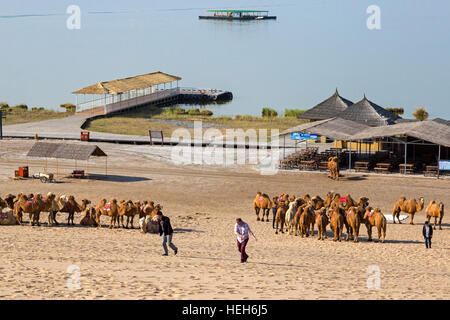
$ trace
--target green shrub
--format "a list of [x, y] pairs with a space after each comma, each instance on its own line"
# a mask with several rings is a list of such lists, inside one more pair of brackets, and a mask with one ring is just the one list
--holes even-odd
[[64, 103], [66, 104], [61, 104], [60, 107], [67, 110], [65, 111], [67, 112], [75, 112], [76, 110], [76, 106], [70, 103]]
[[305, 112], [305, 110], [295, 109], [285, 109], [284, 116], [287, 117], [291, 117], [296, 118], [300, 115]]
[[213, 118], [216, 120], [228, 121], [232, 120], [232, 117], [228, 116], [220, 116]]
[[404, 108], [400, 107], [401, 108], [393, 108], [390, 107], [386, 108], [386, 110], [391, 112], [392, 113], [396, 115], [403, 115], [404, 113]]
[[200, 114], [203, 116], [212, 116], [213, 114], [213, 112], [209, 110], [205, 109], [203, 110], [201, 110]]
[[278, 115], [277, 111], [273, 109], [269, 108], [263, 108], [262, 111], [262, 117], [277, 117]]
[[186, 110], [183, 108], [179, 106], [172, 108], [171, 110], [173, 114], [179, 115], [183, 115], [187, 114]]
[[256, 118], [250, 115], [236, 115], [235, 118], [237, 120], [241, 120], [248, 121], [253, 120]]
[[197, 108], [193, 109], [188, 110], [188, 114], [191, 115], [200, 115], [201, 113], [199, 109]]
[[17, 110], [28, 110], [28, 106], [24, 104], [20, 104], [13, 107], [13, 108]]
[[426, 111], [424, 107], [417, 108], [413, 115], [417, 120], [423, 121], [427, 119], [429, 115], [427, 111]]

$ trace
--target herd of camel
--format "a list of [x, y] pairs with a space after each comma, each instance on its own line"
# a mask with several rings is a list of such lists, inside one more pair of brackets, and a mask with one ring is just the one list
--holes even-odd
[[[362, 224], [366, 225], [368, 236], [368, 241], [372, 241], [372, 227], [376, 227], [378, 232], [378, 241], [385, 241], [387, 221], [379, 208], [369, 207], [369, 199], [361, 196], [357, 202], [349, 195], [342, 197], [339, 193], [329, 192], [324, 199], [317, 195], [311, 198], [307, 193], [303, 198], [283, 194], [272, 199], [266, 194], [258, 192], [253, 202], [253, 206], [257, 217], [257, 221], [264, 221], [264, 216], [268, 222], [270, 209], [276, 210], [275, 217], [275, 233], [282, 232], [285, 226], [289, 235], [299, 235], [303, 237], [314, 236], [314, 225], [317, 225], [319, 240], [324, 240], [326, 236], [326, 228], [329, 223], [334, 235], [333, 241], [341, 241], [344, 226], [346, 230], [346, 241], [352, 238], [354, 242], [358, 242], [359, 230]], [[424, 209], [424, 198], [408, 200], [402, 196], [394, 205], [392, 216], [394, 224], [396, 219], [401, 223], [399, 217], [401, 212], [409, 213], [410, 217], [410, 224], [414, 224], [414, 215]], [[442, 230], [441, 224], [444, 214], [444, 203], [431, 200], [426, 209], [427, 220], [430, 221], [431, 217], [435, 217], [434, 230], [439, 222], [439, 229]], [[260, 220], [260, 212], [262, 212], [262, 217]]]
[[[103, 215], [111, 217], [109, 228], [120, 227], [120, 223], [123, 228], [134, 228], [133, 222], [136, 215], [139, 219], [146, 218], [146, 224], [148, 219], [155, 220], [155, 216], [163, 208], [158, 204], [155, 205], [153, 201], [134, 202], [122, 200], [119, 203], [116, 198], [109, 201], [102, 199], [96, 207], [90, 206], [91, 201], [83, 198], [80, 203], [75, 200], [74, 196], [70, 195], [69, 196], [63, 195], [59, 197], [52, 193], [48, 193], [45, 197], [39, 194], [20, 194], [16, 196], [8, 193], [4, 198], [0, 198], [0, 211], [6, 208], [8, 208], [13, 220], [10, 224], [18, 224], [23, 225], [23, 214], [29, 214], [30, 222], [32, 226], [40, 226], [40, 213], [48, 213], [48, 225], [51, 226], [60, 224], [56, 221], [57, 213], [68, 213], [67, 225], [74, 225], [74, 217], [75, 213], [85, 213], [80, 222], [81, 225], [90, 226], [101, 227], [100, 218]], [[126, 216], [126, 225], [123, 223]]]

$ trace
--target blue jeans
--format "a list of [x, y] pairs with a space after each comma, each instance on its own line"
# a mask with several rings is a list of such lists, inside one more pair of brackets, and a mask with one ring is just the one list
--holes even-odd
[[426, 248], [431, 248], [431, 237], [424, 237], [425, 241]]
[[162, 244], [164, 251], [165, 254], [168, 254], [167, 242], [168, 243], [170, 248], [175, 251], [177, 251], [177, 247], [172, 243], [172, 235], [164, 235], [163, 233], [162, 238]]

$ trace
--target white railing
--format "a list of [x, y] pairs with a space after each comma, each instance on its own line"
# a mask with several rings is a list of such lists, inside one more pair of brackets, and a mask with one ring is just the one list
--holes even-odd
[[81, 112], [87, 110], [100, 107], [105, 107], [105, 114], [118, 111], [139, 105], [153, 102], [162, 99], [178, 95], [180, 91], [180, 88], [167, 89], [163, 90], [154, 90], [152, 93], [150, 88], [143, 90], [137, 90], [129, 91], [119, 95], [111, 95], [98, 99], [78, 104], [76, 110], [77, 112]]

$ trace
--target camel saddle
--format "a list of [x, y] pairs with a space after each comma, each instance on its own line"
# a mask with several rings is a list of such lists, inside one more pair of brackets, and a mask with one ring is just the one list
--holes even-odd
[[368, 213], [368, 217], [372, 217], [374, 213], [374, 210], [372, 210]]
[[260, 203], [262, 203], [264, 201], [264, 197], [260, 196], [257, 201]]
[[107, 211], [111, 211], [111, 203], [108, 203], [104, 205], [103, 210]]
[[33, 199], [27, 199], [27, 203], [28, 205], [32, 205], [36, 204], [36, 201]]
[[0, 212], [0, 219], [7, 219], [8, 217], [8, 213], [4, 212]]

